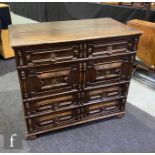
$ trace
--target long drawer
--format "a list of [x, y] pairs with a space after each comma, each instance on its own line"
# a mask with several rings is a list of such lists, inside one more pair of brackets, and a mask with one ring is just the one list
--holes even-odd
[[96, 103], [101, 101], [110, 100], [111, 98], [115, 98], [122, 97], [122, 96], [126, 97], [129, 84], [128, 80], [123, 82], [114, 83], [110, 84], [102, 85], [91, 87], [86, 87], [80, 91], [75, 89], [67, 92], [54, 94], [46, 95], [38, 97], [31, 98], [24, 100], [23, 100], [25, 108], [25, 115], [29, 116], [45, 113], [49, 111], [49, 112], [53, 112], [68, 108], [73, 108], [71, 107], [77, 106], [83, 104], [91, 103]]
[[26, 48], [27, 47], [21, 48], [16, 50], [17, 62], [17, 66], [35, 66], [40, 65], [38, 66], [44, 65], [48, 65], [66, 62], [72, 62], [77, 61], [82, 58], [100, 57], [103, 56], [112, 56], [120, 54], [126, 54], [136, 50], [135, 48], [135, 44], [133, 41], [132, 37], [127, 37], [123, 39], [121, 39], [117, 38], [108, 40], [102, 39], [104, 40], [100, 39], [95, 41], [91, 41], [75, 43], [63, 43], [54, 45], [34, 46]]

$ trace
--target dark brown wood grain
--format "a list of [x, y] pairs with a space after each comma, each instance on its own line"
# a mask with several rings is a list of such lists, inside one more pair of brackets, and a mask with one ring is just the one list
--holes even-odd
[[94, 39], [105, 38], [121, 36], [129, 36], [134, 34], [135, 35], [140, 33], [141, 32], [133, 28], [131, 28], [119, 22], [109, 18], [99, 18], [97, 19], [88, 19], [80, 20], [62, 21], [56, 22], [38, 23], [19, 25], [11, 25], [9, 28], [11, 41], [11, 45], [14, 47], [32, 45], [43, 44], [52, 43], [56, 43], [74, 41], [90, 40]]
[[91, 20], [86, 20], [63, 22], [58, 22], [38, 24], [14, 26], [10, 28], [12, 45], [15, 51], [17, 68], [19, 77], [24, 108], [25, 118], [27, 129], [27, 137], [32, 139], [36, 136], [42, 133], [56, 130], [75, 125], [114, 116], [122, 116], [125, 112], [125, 107], [126, 99], [137, 47], [137, 43], [140, 35], [140, 32], [130, 29], [124, 25], [117, 22], [111, 19], [93, 19]]

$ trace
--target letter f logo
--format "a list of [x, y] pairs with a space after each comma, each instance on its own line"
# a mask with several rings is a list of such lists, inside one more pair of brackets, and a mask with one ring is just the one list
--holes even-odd
[[10, 138], [10, 146], [11, 148], [14, 147], [13, 142], [15, 141], [14, 136], [17, 136], [17, 134], [12, 134]]

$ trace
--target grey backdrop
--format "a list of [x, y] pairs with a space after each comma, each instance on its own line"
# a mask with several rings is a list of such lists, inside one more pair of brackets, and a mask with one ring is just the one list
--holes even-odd
[[[146, 15], [146, 11], [145, 9], [137, 8], [133, 8], [126, 6], [119, 6], [103, 4], [96, 3], [70, 2], [52, 2], [54, 3], [46, 2], [18, 2], [9, 2], [11, 10], [12, 11], [17, 14], [27, 17], [40, 22], [53, 21], [68, 20], [79, 19], [92, 18], [109, 17], [113, 18], [121, 22], [127, 22], [128, 20], [136, 18], [137, 19], [144, 19], [145, 15]], [[149, 21], [155, 21], [155, 10], [152, 10], [150, 13]]]

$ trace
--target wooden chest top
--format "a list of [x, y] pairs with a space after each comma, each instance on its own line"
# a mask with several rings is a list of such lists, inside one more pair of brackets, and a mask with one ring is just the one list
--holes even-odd
[[27, 24], [21, 25], [23, 24], [9, 26], [10, 38], [10, 42], [12, 47], [13, 47], [36, 45], [54, 43], [58, 43], [75, 41], [92, 40], [102, 38], [102, 39], [107, 38], [122, 36], [126, 36], [135, 35], [141, 34], [141, 32], [133, 28], [131, 28], [117, 21], [110, 18], [100, 18], [96, 19], [92, 19], [76, 20], [67, 21], [51, 22], [41, 23]]

